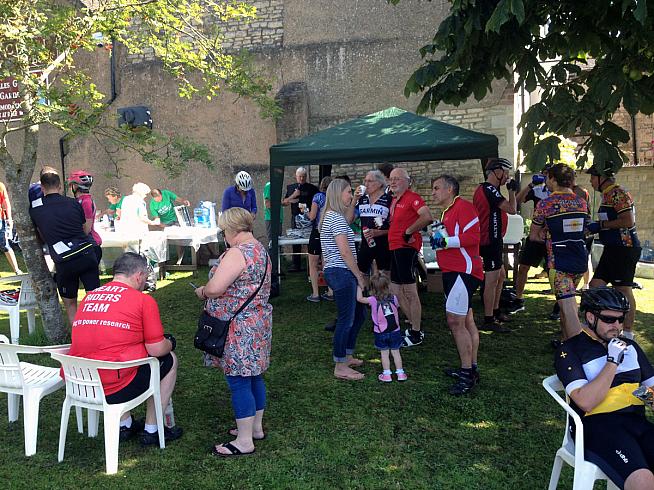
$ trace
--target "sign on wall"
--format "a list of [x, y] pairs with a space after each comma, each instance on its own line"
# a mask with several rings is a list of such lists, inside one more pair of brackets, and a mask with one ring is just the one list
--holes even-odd
[[21, 107], [21, 99], [17, 80], [13, 77], [9, 77], [4, 79], [0, 80], [0, 122], [7, 122], [19, 120], [22, 118], [23, 114]]

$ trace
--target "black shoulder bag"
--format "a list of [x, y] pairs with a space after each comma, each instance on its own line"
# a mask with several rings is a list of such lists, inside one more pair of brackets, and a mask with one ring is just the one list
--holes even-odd
[[252, 294], [229, 320], [222, 320], [209, 315], [206, 310], [206, 302], [198, 321], [198, 328], [195, 334], [194, 341], [194, 347], [216, 357], [222, 357], [227, 337], [231, 323], [238, 314], [245, 309], [258, 293], [265, 281], [268, 263], [268, 255], [266, 252], [266, 260], [263, 277], [256, 291]]

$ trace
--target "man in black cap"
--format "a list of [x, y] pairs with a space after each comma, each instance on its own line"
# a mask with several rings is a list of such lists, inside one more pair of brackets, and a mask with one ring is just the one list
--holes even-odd
[[[507, 214], [515, 214], [517, 209], [516, 202], [516, 194], [517, 186], [514, 180], [510, 179], [509, 172], [514, 167], [506, 158], [495, 158], [488, 163], [485, 169], [486, 180], [479, 185], [473, 196], [473, 203], [478, 214], [481, 234], [480, 249], [485, 274], [483, 299], [484, 303], [484, 321], [479, 330], [503, 333], [508, 333], [512, 330], [500, 325], [501, 320], [506, 322], [507, 318], [499, 309], [499, 302], [505, 276], [503, 261], [503, 236], [508, 224]], [[506, 185], [508, 192], [508, 201], [500, 192], [500, 187]]]
[[631, 309], [626, 315], [624, 323], [624, 337], [633, 338], [633, 329], [636, 307], [635, 300], [632, 289], [636, 266], [641, 254], [641, 246], [636, 230], [634, 201], [629, 192], [622, 188], [616, 183], [613, 170], [607, 166], [603, 168], [595, 164], [588, 169], [586, 173], [590, 174], [591, 184], [594, 190], [602, 193], [602, 199], [597, 214], [597, 221], [590, 223], [587, 230], [592, 234], [599, 234], [599, 238], [603, 246], [603, 252], [589, 287], [603, 286], [609, 283], [625, 295], [631, 305]]

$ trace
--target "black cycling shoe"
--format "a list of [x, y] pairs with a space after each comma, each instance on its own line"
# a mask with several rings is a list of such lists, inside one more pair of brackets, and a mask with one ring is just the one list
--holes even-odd
[[507, 314], [503, 312], [500, 312], [496, 315], [494, 315], [496, 321], [500, 323], [509, 322], [511, 321], [511, 319]]
[[420, 330], [421, 331], [416, 331], [410, 328], [405, 330], [403, 340], [402, 347], [410, 347], [414, 346], [419, 345], [423, 342], [424, 338], [424, 331]]
[[[448, 376], [458, 380], [464, 378], [468, 378], [462, 372], [460, 368], [444, 368], [444, 373]], [[474, 371], [472, 378], [475, 384], [480, 384], [480, 376], [478, 371]]]
[[524, 299], [515, 299], [511, 305], [507, 308], [507, 313], [511, 315], [512, 315], [521, 311], [524, 311], [525, 309]]
[[474, 380], [470, 378], [465, 377], [461, 377], [452, 385], [448, 391], [450, 395], [459, 396], [467, 394], [474, 388], [475, 384]]
[[495, 322], [486, 323], [482, 324], [478, 329], [485, 332], [508, 333], [512, 333], [512, 330], [508, 328], [501, 325], [494, 321]]
[[119, 438], [119, 442], [124, 442], [130, 440], [144, 430], [144, 419], [138, 419], [140, 420], [133, 419], [131, 427], [120, 427]]
[[[142, 431], [140, 435], [140, 442], [142, 446], [159, 445], [159, 438], [158, 431], [151, 433], [144, 431]], [[183, 429], [179, 427], [175, 426], [170, 428], [168, 427], [164, 427], [164, 436], [165, 442], [173, 441], [180, 438], [183, 433]]]

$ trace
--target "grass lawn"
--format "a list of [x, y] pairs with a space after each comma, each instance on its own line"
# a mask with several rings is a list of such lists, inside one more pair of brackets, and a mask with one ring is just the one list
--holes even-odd
[[[273, 300], [274, 309], [273, 350], [271, 367], [266, 376], [269, 404], [265, 420], [268, 438], [258, 443], [255, 456], [219, 460], [208, 453], [211, 443], [230, 441], [226, 431], [233, 423], [229, 393], [221, 371], [204, 367], [191, 342], [200, 306], [187, 282], [205, 283], [207, 269], [193, 273], [174, 273], [152, 295], [157, 298], [166, 330], [177, 336], [180, 371], [174, 398], [175, 417], [186, 434], [164, 450], [140, 448], [136, 442], [123, 443], [119, 452], [119, 474], [112, 476], [105, 475], [103, 438], [90, 439], [76, 432], [74, 420], [70, 421], [64, 463], [57, 463], [57, 445], [63, 390], [44, 399], [42, 403], [37, 454], [29, 459], [24, 456], [22, 417], [13, 425], [6, 422], [6, 394], [0, 394], [0, 481], [9, 488], [39, 489], [44, 488], [351, 488], [526, 489], [546, 487], [555, 452], [563, 436], [563, 412], [541, 387], [542, 379], [554, 373], [550, 342], [559, 324], [544, 319], [553, 304], [545, 280], [531, 281], [526, 296], [526, 311], [513, 316], [513, 335], [481, 334], [480, 360], [481, 384], [473, 394], [457, 399], [446, 393], [451, 381], [441, 370], [458, 362], [454, 344], [444, 321], [442, 294], [422, 293], [425, 344], [402, 352], [409, 381], [382, 385], [375, 379], [380, 369], [379, 355], [374, 348], [370, 322], [362, 330], [357, 351], [365, 360], [365, 380], [358, 382], [337, 381], [332, 375], [330, 334], [322, 329], [325, 322], [336, 315], [333, 303], [311, 304], [304, 300], [310, 289], [303, 274], [291, 274], [282, 282], [282, 296]], [[638, 292], [637, 339], [653, 360], [654, 281], [640, 280], [646, 289]], [[571, 488], [571, 470], [564, 467], [561, 488]], [[0, 332], [9, 335], [8, 318], [0, 316]], [[22, 343], [43, 342], [41, 338], [28, 339], [24, 325]]]

